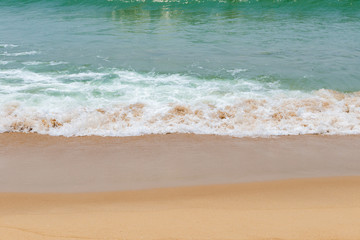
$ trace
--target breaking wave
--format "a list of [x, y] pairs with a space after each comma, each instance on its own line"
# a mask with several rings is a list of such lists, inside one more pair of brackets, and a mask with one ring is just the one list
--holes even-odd
[[33, 132], [44, 134], [70, 136], [98, 135], [103, 136], [133, 136], [147, 134], [186, 133], [229, 135], [234, 137], [310, 134], [360, 134], [360, 92], [346, 93], [323, 89], [310, 92], [303, 92], [280, 89], [275, 82], [263, 82], [240, 79], [205, 81], [193, 77], [174, 74], [170, 75], [142, 74], [134, 72], [114, 70], [110, 72], [87, 72], [72, 74], [41, 74], [23, 70], [1, 70], [0, 75], [2, 81], [20, 79], [16, 86], [0, 85], [0, 132]]

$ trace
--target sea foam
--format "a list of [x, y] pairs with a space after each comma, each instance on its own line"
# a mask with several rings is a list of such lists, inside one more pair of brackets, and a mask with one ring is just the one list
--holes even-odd
[[5, 56], [11, 56], [9, 57], [13, 56], [15, 57], [19, 56], [34, 55], [39, 53], [36, 51], [27, 51], [25, 52], [17, 52], [13, 53], [5, 52], [0, 54], [0, 55]]
[[[220, 80], [205, 80], [190, 76], [177, 74], [168, 74], [142, 73], [113, 69], [103, 72], [82, 72], [69, 74], [65, 72], [49, 73], [35, 73], [28, 70], [12, 69], [0, 71], [0, 78], [3, 82], [0, 86], [0, 132], [35, 132], [43, 134], [71, 136], [97, 135], [104, 136], [131, 136], [147, 134], [186, 133], [229, 135], [238, 137], [307, 134], [360, 134], [360, 93], [343, 93], [325, 89], [309, 92], [305, 92], [280, 89], [277, 82], [264, 82], [242, 79]], [[13, 80], [17, 80], [15, 84], [8, 84]]]

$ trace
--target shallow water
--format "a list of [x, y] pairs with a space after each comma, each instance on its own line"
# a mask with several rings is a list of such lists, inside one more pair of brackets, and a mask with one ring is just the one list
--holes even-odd
[[1, 0], [0, 8], [0, 132], [29, 131], [54, 135], [85, 135], [124, 136], [156, 133], [185, 132], [242, 136], [259, 136], [315, 133], [332, 134], [360, 134], [360, 6], [360, 2], [347, 0], [293, 1], [142, 1], [65, 0], [51, 1], [39, 0], [19, 1]]

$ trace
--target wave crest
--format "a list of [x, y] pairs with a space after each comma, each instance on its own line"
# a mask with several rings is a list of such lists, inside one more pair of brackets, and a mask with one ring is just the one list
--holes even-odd
[[310, 97], [300, 98], [283, 97], [255, 99], [249, 98], [240, 100], [236, 103], [224, 105], [214, 105], [207, 103], [200, 103], [195, 105], [172, 103], [160, 106], [143, 103], [129, 104], [120, 104], [96, 109], [80, 108], [73, 109], [66, 112], [55, 112], [40, 110], [16, 104], [8, 104], [0, 109], [0, 132], [34, 132], [45, 134], [71, 136], [96, 135], [107, 136], [131, 136], [147, 134], [182, 133], [209, 134], [229, 135], [238, 137], [249, 136], [291, 135], [298, 134], [360, 134], [360, 92], [347, 94], [329, 90], [320, 90], [313, 93]]

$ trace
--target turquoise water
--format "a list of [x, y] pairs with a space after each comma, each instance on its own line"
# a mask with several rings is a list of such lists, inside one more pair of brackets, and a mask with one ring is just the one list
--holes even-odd
[[351, 0], [257, 1], [114, 1], [96, 0], [19, 1], [1, 0], [0, 8], [0, 131], [31, 131], [55, 135], [111, 135], [118, 136], [174, 132], [187, 132], [247, 136], [316, 133], [342, 134], [347, 133], [360, 133], [360, 61], [360, 1]]

